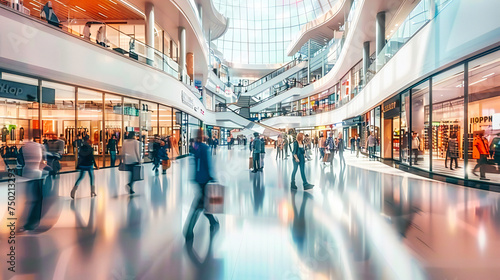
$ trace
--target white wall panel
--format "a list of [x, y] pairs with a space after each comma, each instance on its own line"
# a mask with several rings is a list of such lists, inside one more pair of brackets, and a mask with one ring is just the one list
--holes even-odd
[[[0, 8], [0, 68], [6, 69], [57, 81], [64, 82], [109, 92], [113, 92], [154, 101], [180, 109], [210, 124], [215, 123], [213, 113], [207, 111], [203, 105], [187, 87], [176, 79], [155, 69], [139, 63], [120, 54], [111, 52], [97, 45], [69, 35], [57, 29], [31, 19]], [[182, 92], [192, 100], [193, 108], [182, 102]]]

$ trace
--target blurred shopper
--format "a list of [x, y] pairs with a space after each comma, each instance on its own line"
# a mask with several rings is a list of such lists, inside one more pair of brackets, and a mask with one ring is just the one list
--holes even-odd
[[[190, 214], [187, 219], [187, 226], [185, 236], [186, 240], [189, 241], [193, 240], [194, 236], [193, 230], [201, 212], [204, 210], [204, 206], [206, 187], [207, 183], [214, 179], [211, 164], [211, 157], [208, 146], [203, 141], [203, 134], [202, 130], [198, 130], [194, 151], [195, 167], [194, 171], [195, 175], [195, 180], [199, 186], [199, 192], [196, 197], [195, 197], [191, 206]], [[219, 229], [219, 223], [213, 214], [203, 213], [208, 219], [210, 223], [210, 231], [213, 232]]]
[[449, 159], [450, 157], [450, 169], [453, 170], [453, 162], [455, 162], [455, 168], [458, 168], [458, 164], [459, 150], [458, 145], [457, 136], [456, 132], [452, 132], [448, 141], [448, 145], [446, 155], [445, 164], [445, 168], [447, 168], [448, 157]]
[[48, 133], [48, 138], [44, 146], [46, 151], [47, 164], [50, 168], [50, 175], [56, 175], [60, 171], [61, 167], [60, 160], [64, 152], [64, 146], [65, 144], [63, 140], [57, 138], [57, 133]]
[[261, 140], [259, 139], [259, 135], [256, 131], [254, 134], [255, 138], [253, 141], [252, 149], [253, 157], [253, 173], [257, 173], [256, 172], [261, 170], [261, 166], [260, 163], [261, 162], [260, 157], [261, 147], [262, 149]]
[[367, 146], [366, 144], [368, 151], [370, 160], [374, 160], [375, 159], [374, 155], [376, 143], [376, 139], [373, 135], [373, 134], [368, 131], [367, 134], [368, 132]]
[[323, 136], [322, 134], [320, 138], [319, 137], [319, 142], [318, 146], [319, 144], [320, 159], [322, 159], [324, 157], [325, 153], [325, 146], [326, 140]]
[[356, 148], [356, 140], [355, 136], [352, 136], [350, 139], [350, 144], [351, 154], [353, 154], [355, 152]]
[[127, 135], [127, 139], [123, 141], [122, 152], [124, 158], [123, 162], [125, 165], [125, 169], [129, 174], [129, 182], [126, 186], [129, 194], [134, 194], [133, 186], [134, 182], [138, 180], [138, 178], [134, 178], [134, 174], [133, 170], [135, 165], [141, 164], [140, 145], [140, 141], [136, 140], [134, 132], [131, 132]]
[[90, 31], [91, 25], [90, 21], [89, 23], [88, 21], [85, 25], [84, 29], [83, 30], [83, 35], [84, 39], [90, 41], [91, 33]]
[[485, 166], [487, 163], [487, 158], [489, 154], [488, 147], [488, 142], [485, 137], [484, 139], [483, 133], [476, 133], [475, 136], [473, 143], [473, 159], [477, 159], [477, 163], [475, 167], [473, 168], [472, 173], [476, 176], [478, 176], [476, 172], [477, 172], [478, 167], [480, 170], [480, 180], [490, 180], [486, 178], [486, 175]]
[[106, 147], [110, 155], [110, 159], [111, 167], [114, 167], [116, 162], [116, 157], [118, 149], [118, 142], [115, 134], [112, 134], [111, 138], [108, 142]]
[[412, 151], [412, 155], [414, 159], [414, 165], [418, 165], [418, 163], [417, 162], [420, 149], [420, 140], [417, 133], [416, 132], [412, 132], [412, 145], [411, 147]]
[[100, 26], [97, 33], [96, 40], [97, 44], [98, 44], [104, 47], [110, 47], [106, 44], [108, 41], [106, 34], [106, 27], [107, 26], [103, 25], [101, 26]]
[[305, 150], [305, 158], [308, 160], [312, 160], [311, 155], [311, 148], [312, 142], [311, 144], [311, 139], [307, 133], [305, 136], [304, 142]]
[[284, 150], [284, 154], [285, 158], [288, 158], [289, 142], [288, 135], [285, 134], [284, 137], [283, 142]]
[[219, 143], [218, 139], [214, 136], [213, 137], [211, 142], [211, 146], [212, 154], [215, 155], [216, 155], [217, 149], [217, 147]]
[[20, 153], [22, 156], [20, 161], [22, 161], [21, 165], [23, 166], [22, 171], [22, 176], [26, 178], [33, 179], [41, 179], [43, 175], [43, 165], [42, 163], [44, 159], [45, 155], [44, 156], [45, 151], [44, 146], [40, 144], [32, 141], [26, 141], [20, 151]]
[[325, 142], [325, 147], [328, 152], [329, 152], [329, 157], [331, 157], [332, 158], [328, 159], [331, 163], [332, 162], [334, 158], [335, 148], [335, 144], [334, 140], [331, 133], [330, 135], [329, 133], [328, 137]]
[[231, 135], [227, 137], [227, 140], [228, 150], [231, 150], [232, 139]]
[[261, 135], [260, 141], [261, 145], [260, 156], [260, 171], [262, 171], [264, 167], [265, 153], [266, 147], [266, 140], [264, 135]]
[[345, 144], [343, 138], [343, 134], [341, 133], [339, 133], [338, 138], [337, 151], [338, 149], [340, 161], [340, 165], [341, 169], [344, 168], [345, 168], [346, 164], [344, 156]]
[[305, 174], [305, 155], [304, 134], [300, 132], [297, 136], [296, 141], [294, 141], [292, 154], [293, 158], [293, 170], [291, 180], [291, 189], [296, 191], [297, 187], [295, 181], [297, 170], [300, 166], [300, 171], [303, 183], [304, 190], [312, 189], [314, 185], [308, 183]]
[[91, 188], [91, 198], [96, 196], [94, 180], [94, 172], [93, 170], [94, 166], [97, 170], [99, 168], [94, 158], [93, 150], [91, 141], [89, 140], [83, 144], [79, 150], [78, 157], [78, 162], [77, 167], [80, 171], [79, 176], [75, 183], [70, 195], [73, 200], [75, 198], [75, 194], [80, 184], [84, 177], [86, 171], [89, 175], [90, 182]]
[[283, 139], [282, 135], [279, 135], [277, 140], [276, 141], [276, 160], [281, 156], [282, 160], [284, 158], [283, 153]]
[[359, 158], [359, 156], [361, 148], [361, 139], [359, 135], [357, 135], [356, 138], [356, 157]]
[[40, 15], [41, 19], [47, 20], [48, 23], [57, 27], [60, 27], [60, 22], [52, 7], [52, 2], [50, 1], [48, 1], [42, 8], [40, 12]]
[[160, 164], [161, 162], [160, 153], [163, 145], [165, 147], [165, 143], [161, 140], [159, 135], [155, 133], [152, 143], [151, 142], [152, 147], [152, 151], [153, 169], [151, 170], [155, 171], [155, 175], [159, 173]]

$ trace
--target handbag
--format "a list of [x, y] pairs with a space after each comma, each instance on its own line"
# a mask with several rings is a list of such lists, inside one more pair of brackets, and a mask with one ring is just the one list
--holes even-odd
[[250, 156], [249, 161], [249, 169], [252, 169], [253, 167], [253, 158], [254, 157]]
[[135, 181], [139, 181], [144, 180], [144, 167], [142, 164], [139, 164], [132, 166], [132, 180]]
[[205, 194], [204, 207], [205, 213], [210, 214], [220, 214], [224, 212], [224, 205], [225, 187], [215, 182], [209, 182], [205, 187]]

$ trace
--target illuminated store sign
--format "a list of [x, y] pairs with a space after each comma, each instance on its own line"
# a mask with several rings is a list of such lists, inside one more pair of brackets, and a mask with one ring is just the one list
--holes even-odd
[[474, 117], [470, 118], [470, 123], [478, 124], [482, 123], [491, 122], [493, 121], [493, 116], [482, 116], [480, 117]]
[[[0, 79], [0, 97], [7, 98], [36, 102], [38, 102], [38, 88], [37, 86], [14, 82]], [[42, 90], [42, 97], [43, 103], [50, 104], [55, 104], [55, 90], [53, 89], [43, 87]]]

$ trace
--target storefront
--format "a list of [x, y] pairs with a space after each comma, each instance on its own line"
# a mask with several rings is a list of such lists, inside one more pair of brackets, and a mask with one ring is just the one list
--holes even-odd
[[361, 116], [357, 116], [355, 117], [343, 120], [342, 125], [343, 123], [343, 136], [345, 147], [345, 148], [352, 149], [350, 140], [352, 137], [356, 137], [359, 136], [361, 129], [361, 124], [362, 124], [361, 120]]
[[[97, 164], [101, 167], [118, 165], [119, 159], [112, 162], [107, 143], [114, 137], [118, 143], [118, 155], [120, 152], [124, 137], [129, 133], [134, 133], [141, 144], [143, 157], [145, 162], [150, 161], [149, 154], [149, 144], [156, 134], [163, 137], [170, 136], [172, 146], [171, 157], [186, 153], [187, 149], [178, 149], [178, 140], [182, 138], [181, 132], [186, 131], [185, 138], [193, 137], [193, 131], [201, 126], [200, 120], [188, 114], [157, 103], [71, 85], [38, 79], [8, 72], [0, 71], [0, 125], [2, 129], [0, 148], [2, 159], [0, 169], [5, 171], [7, 167], [16, 168], [17, 164], [16, 159], [19, 151], [26, 141], [35, 141], [44, 144], [48, 139], [57, 138], [64, 141], [64, 149], [61, 161], [62, 172], [75, 170], [77, 159], [77, 144], [85, 139], [92, 143]], [[184, 118], [188, 121], [184, 123], [176, 121]]]
[[373, 135], [376, 140], [375, 152], [374, 156], [380, 159], [380, 141], [381, 113], [381, 109], [379, 105], [361, 116], [361, 129], [360, 133], [361, 151], [368, 154], [367, 146], [367, 142], [369, 135]]
[[383, 103], [382, 107], [384, 120], [383, 125], [383, 145], [382, 158], [389, 159], [399, 160], [400, 146], [400, 96], [398, 95], [394, 97]]
[[[455, 182], [476, 187], [478, 182], [482, 182], [483, 186], [500, 183], [500, 50], [463, 63], [426, 78], [383, 103], [384, 134], [383, 139], [383, 158], [392, 159], [406, 166], [449, 178], [454, 178]], [[479, 144], [484, 143], [481, 149], [488, 153], [486, 160], [479, 162]], [[481, 177], [481, 168], [484, 173]]]

